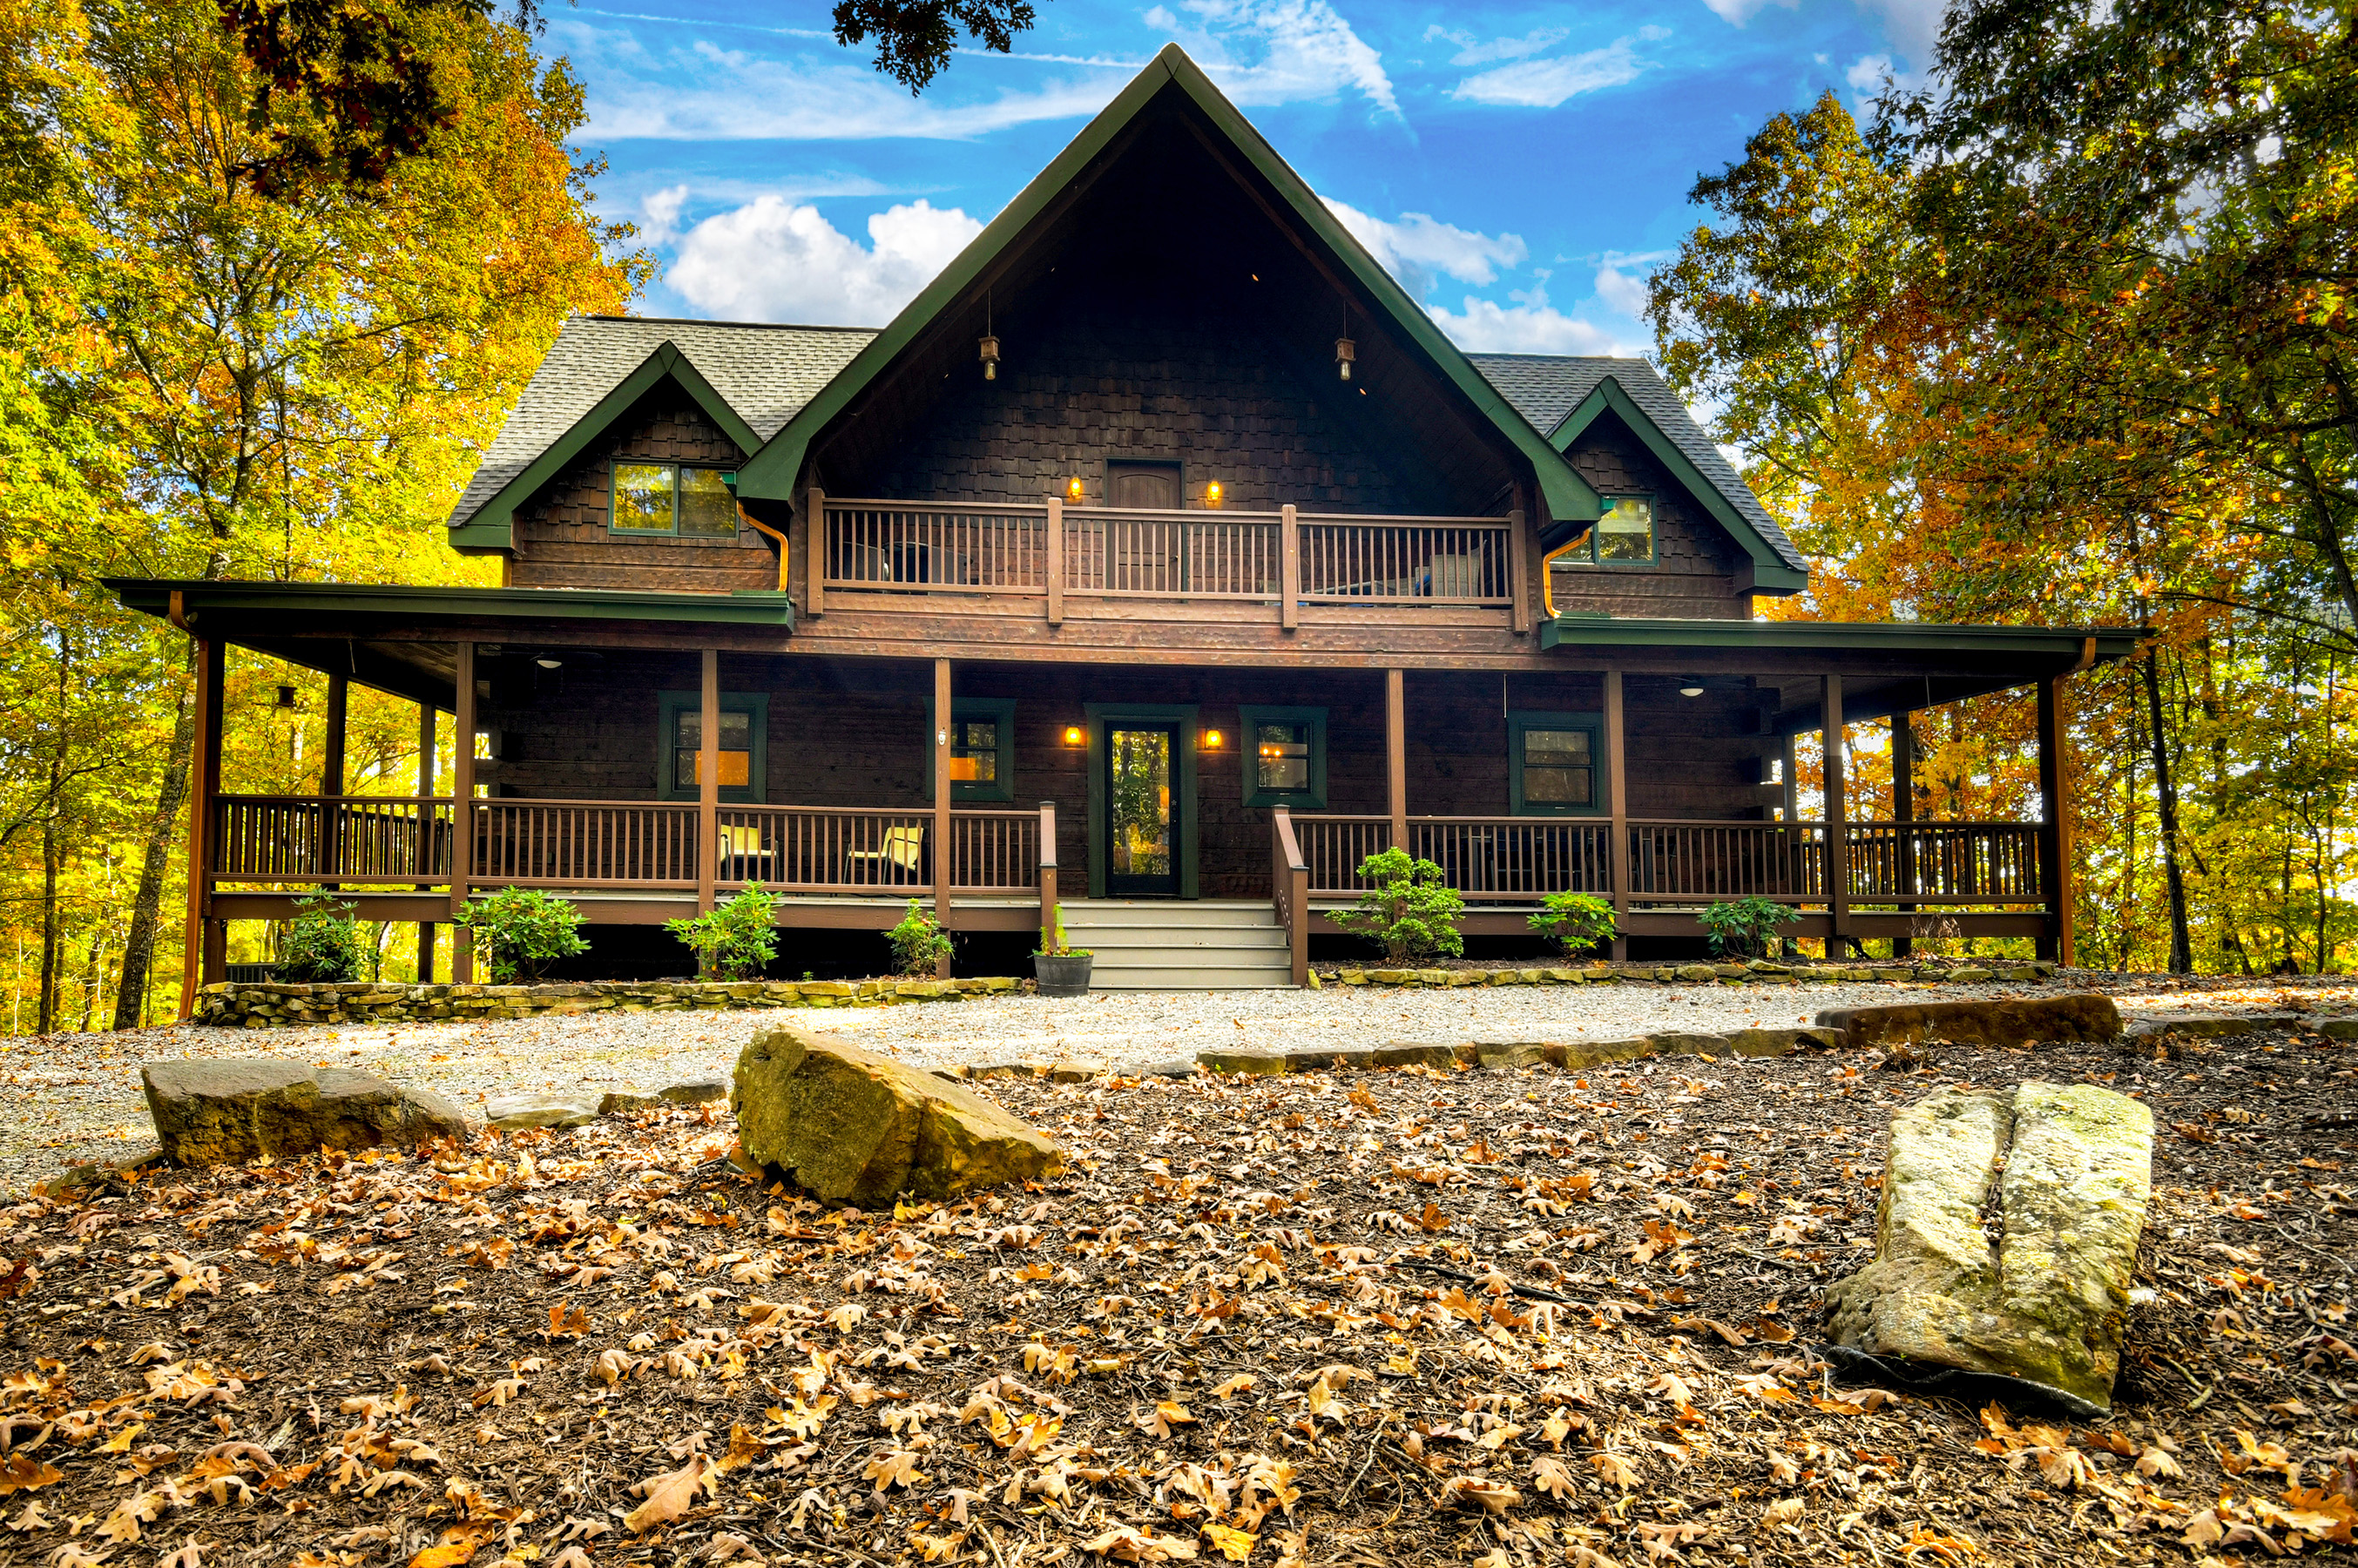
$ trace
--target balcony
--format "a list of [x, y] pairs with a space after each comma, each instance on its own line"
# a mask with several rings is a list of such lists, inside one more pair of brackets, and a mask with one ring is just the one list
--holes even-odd
[[831, 596], [860, 595], [862, 604], [896, 601], [918, 609], [932, 596], [997, 596], [1040, 600], [1048, 623], [1061, 623], [1066, 600], [1227, 600], [1271, 607], [1281, 625], [1294, 627], [1304, 606], [1454, 606], [1520, 612], [1521, 553], [1516, 546], [1519, 518], [1399, 517], [1217, 510], [1147, 511], [1042, 504], [934, 503], [828, 498], [814, 493], [812, 514], [821, 518], [822, 567], [810, 596], [810, 611], [822, 614]]

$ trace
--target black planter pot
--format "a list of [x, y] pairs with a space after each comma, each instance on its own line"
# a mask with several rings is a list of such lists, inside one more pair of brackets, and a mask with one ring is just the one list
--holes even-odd
[[1078, 997], [1088, 993], [1092, 957], [1088, 955], [1052, 956], [1035, 953], [1034, 959], [1037, 995], [1050, 997]]

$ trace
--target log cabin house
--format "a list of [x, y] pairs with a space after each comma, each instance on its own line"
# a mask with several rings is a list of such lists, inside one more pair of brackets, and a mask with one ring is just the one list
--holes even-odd
[[[226, 922], [286, 917], [305, 890], [332, 884], [371, 918], [438, 924], [474, 893], [514, 884], [562, 890], [587, 909], [593, 935], [698, 911], [752, 881], [787, 895], [782, 924], [804, 931], [882, 931], [917, 897], [954, 930], [1028, 944], [1059, 899], [1103, 986], [1300, 984], [1323, 912], [1353, 900], [1363, 858], [1395, 844], [1438, 863], [1468, 902], [1468, 935], [1524, 935], [1535, 902], [1559, 889], [1606, 895], [1640, 955], [1700, 950], [1699, 906], [1752, 893], [1796, 906], [1805, 939], [2006, 935], [2070, 955], [2060, 711], [2067, 676], [2136, 648], [2133, 630], [1755, 620], [1756, 600], [1805, 589], [1808, 564], [1644, 361], [1461, 352], [1175, 46], [1163, 51], [904, 311], [881, 330], [607, 318], [569, 319], [454, 511], [449, 544], [502, 560], [501, 588], [121, 580], [115, 591], [197, 640], [200, 721], [189, 903], [190, 986], [222, 977]], [[1916, 820], [1906, 721], [1912, 710], [2023, 686], [2039, 692], [2042, 821]], [[222, 658], [231, 643], [329, 675], [331, 737], [318, 797], [224, 795], [219, 785]], [[428, 757], [438, 713], [455, 721], [455, 796], [345, 796], [338, 715], [354, 680], [416, 701]], [[1894, 725], [1897, 820], [1853, 821], [1835, 747], [1817, 821], [1795, 809], [1793, 737], [1870, 720]]]

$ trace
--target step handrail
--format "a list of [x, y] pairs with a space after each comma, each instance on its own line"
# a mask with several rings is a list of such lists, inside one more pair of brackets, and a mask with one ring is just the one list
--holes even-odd
[[1299, 845], [1289, 808], [1281, 805], [1272, 811], [1272, 899], [1278, 923], [1286, 935], [1292, 983], [1300, 988], [1307, 985], [1308, 899], [1309, 868]]

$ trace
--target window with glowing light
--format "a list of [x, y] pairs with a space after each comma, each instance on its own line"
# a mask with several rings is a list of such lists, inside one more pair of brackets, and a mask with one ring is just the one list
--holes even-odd
[[1327, 788], [1326, 747], [1327, 708], [1320, 708], [1244, 707], [1239, 709], [1239, 750], [1246, 752], [1241, 765], [1244, 802], [1248, 807], [1285, 806], [1314, 809], [1325, 807]]
[[[948, 730], [950, 789], [953, 801], [1008, 802], [1013, 798], [1015, 702], [1011, 699], [954, 698]], [[924, 772], [928, 797], [932, 787], [932, 747], [935, 730], [933, 703], [929, 697], [926, 704]]]
[[[722, 692], [719, 703], [718, 762], [719, 798], [723, 802], [757, 803], [764, 800], [768, 695], [757, 693]], [[658, 799], [699, 799], [703, 734], [701, 693], [697, 691], [659, 692]]]

